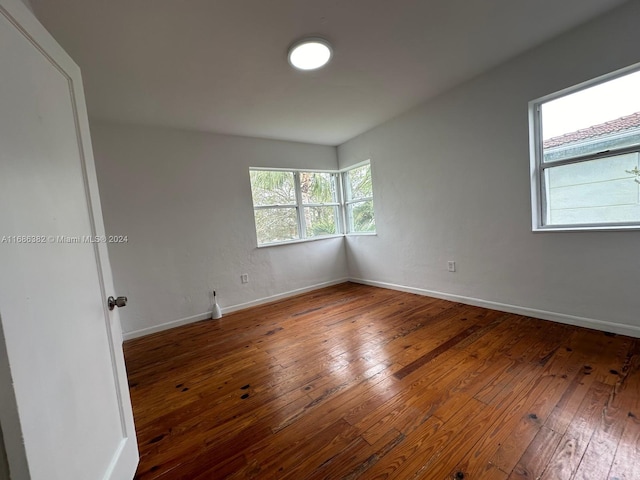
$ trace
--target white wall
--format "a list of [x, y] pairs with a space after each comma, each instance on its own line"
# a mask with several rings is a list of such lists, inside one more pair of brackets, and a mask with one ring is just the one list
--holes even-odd
[[[148, 333], [169, 322], [197, 320], [211, 310], [210, 290], [215, 288], [224, 311], [266, 298], [341, 280], [347, 277], [345, 247], [341, 238], [257, 249], [249, 175], [249, 166], [330, 169], [337, 169], [336, 149], [332, 147], [156, 128], [92, 122], [92, 135], [106, 230], [108, 234], [128, 235], [127, 244], [109, 244], [109, 251], [117, 294], [129, 296], [129, 305], [120, 311], [124, 333]], [[249, 283], [242, 285], [239, 276], [248, 273]]]
[[[632, 1], [611, 13], [543, 45], [338, 147], [338, 157], [341, 168], [371, 157], [378, 236], [347, 238], [347, 253], [350, 276], [372, 282], [386, 282], [400, 288], [409, 287], [417, 291], [462, 296], [464, 301], [488, 304], [501, 308], [640, 336], [640, 296], [637, 291], [640, 278], [640, 232], [531, 233], [531, 220], [527, 102], [542, 96], [640, 61], [640, 30], [636, 24], [640, 14], [640, 2]], [[447, 273], [446, 260], [456, 260], [458, 272]]]

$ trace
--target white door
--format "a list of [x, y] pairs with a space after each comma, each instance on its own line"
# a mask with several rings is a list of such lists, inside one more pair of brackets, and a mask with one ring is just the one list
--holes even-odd
[[124, 364], [121, 330], [116, 308], [112, 313], [106, 306], [106, 296], [115, 295], [105, 239], [80, 70], [19, 0], [0, 0], [0, 422], [12, 479], [63, 480], [132, 479], [139, 458]]

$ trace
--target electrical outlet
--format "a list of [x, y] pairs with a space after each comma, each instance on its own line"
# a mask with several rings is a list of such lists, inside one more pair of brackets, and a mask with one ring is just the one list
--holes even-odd
[[241, 283], [245, 284], [249, 282], [248, 275], [249, 274], [241, 274]]
[[455, 272], [456, 270], [456, 262], [454, 261], [448, 261], [447, 263], [448, 271], [451, 272]]

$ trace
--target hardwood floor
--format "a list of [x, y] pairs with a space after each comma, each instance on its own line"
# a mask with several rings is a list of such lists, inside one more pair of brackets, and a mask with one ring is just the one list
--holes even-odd
[[400, 292], [347, 283], [224, 316], [221, 320], [200, 322], [124, 343], [141, 458], [136, 478], [143, 479], [468, 479], [640, 479], [640, 340]]

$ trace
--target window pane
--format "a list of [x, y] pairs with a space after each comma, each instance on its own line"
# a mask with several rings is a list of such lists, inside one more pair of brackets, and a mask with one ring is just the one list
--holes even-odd
[[548, 202], [547, 211], [547, 225], [566, 225], [640, 222], [640, 206], [639, 153], [632, 153], [556, 167], [551, 167], [545, 170], [545, 183]]
[[347, 205], [347, 215], [349, 223], [349, 233], [371, 233], [375, 232], [375, 221], [373, 205], [373, 201], [369, 201], [359, 202]]
[[355, 200], [360, 198], [371, 197], [373, 196], [370, 165], [364, 165], [348, 171], [345, 176], [346, 180], [346, 188], [347, 200]]
[[303, 204], [333, 203], [337, 201], [335, 179], [335, 174], [324, 172], [300, 172], [300, 184]]
[[295, 185], [293, 172], [251, 170], [250, 173], [253, 201], [254, 206], [279, 205], [296, 205]]
[[551, 162], [573, 157], [597, 153], [631, 146], [640, 145], [640, 72], [635, 72], [564, 96], [541, 105], [543, 149], [543, 162]]
[[254, 211], [258, 244], [263, 244], [293, 240], [298, 239], [297, 208], [267, 208], [265, 209], [258, 209]]
[[337, 207], [328, 206], [326, 207], [305, 207], [304, 212], [306, 228], [306, 237], [313, 237], [336, 234], [337, 230], [336, 220], [337, 218]]

